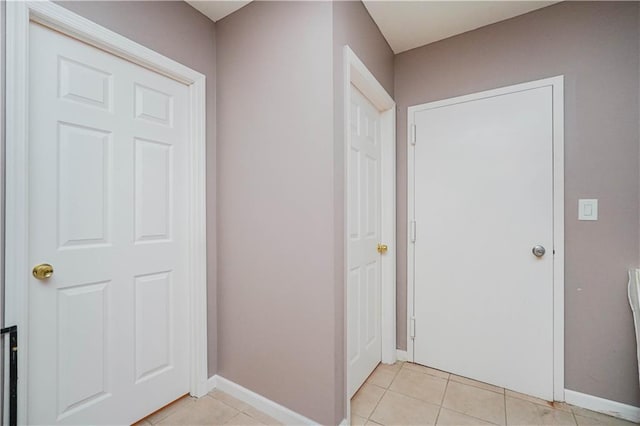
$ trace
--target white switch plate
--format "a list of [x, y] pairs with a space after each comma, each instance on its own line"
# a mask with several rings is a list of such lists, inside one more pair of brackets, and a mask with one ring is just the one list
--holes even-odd
[[578, 219], [586, 221], [598, 221], [598, 199], [579, 199], [579, 212]]

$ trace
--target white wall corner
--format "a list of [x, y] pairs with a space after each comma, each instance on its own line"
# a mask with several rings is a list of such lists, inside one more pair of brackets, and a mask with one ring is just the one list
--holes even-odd
[[[320, 424], [296, 412], [244, 387], [218, 375], [216, 375], [208, 379], [208, 383], [210, 390], [217, 389], [230, 395], [248, 404], [279, 421], [286, 425], [311, 425], [316, 426]], [[347, 424], [345, 419], [341, 424]]]
[[633, 422], [638, 423], [640, 422], [640, 407], [625, 404], [590, 395], [567, 389], [565, 389], [565, 397], [566, 403], [593, 411], [601, 413]]
[[405, 350], [403, 350], [397, 349], [397, 360], [400, 361], [408, 361], [408, 352]]

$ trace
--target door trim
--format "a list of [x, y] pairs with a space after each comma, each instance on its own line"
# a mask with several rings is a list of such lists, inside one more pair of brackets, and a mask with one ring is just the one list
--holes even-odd
[[555, 401], [565, 401], [564, 386], [564, 87], [564, 76], [559, 76], [529, 82], [408, 107], [407, 122], [407, 258], [407, 350], [409, 361], [414, 361], [414, 345], [411, 336], [411, 320], [414, 313], [415, 265], [414, 245], [411, 241], [411, 224], [415, 217], [415, 184], [415, 152], [412, 143], [416, 113], [422, 111], [480, 99], [544, 87], [552, 87], [553, 135], [553, 238], [555, 252], [553, 262], [553, 393]]
[[19, 325], [19, 361], [20, 369], [18, 422], [27, 424], [28, 328], [28, 274], [29, 188], [28, 184], [29, 74], [29, 24], [33, 21], [175, 80], [188, 86], [190, 97], [190, 137], [188, 143], [188, 277], [190, 374], [190, 394], [199, 397], [207, 393], [207, 378], [206, 227], [205, 96], [205, 76], [193, 70], [49, 1], [6, 2], [6, 164], [5, 305], [5, 323]]
[[[360, 90], [365, 97], [381, 112], [381, 135], [382, 151], [381, 174], [381, 199], [382, 203], [381, 214], [381, 238], [389, 247], [387, 254], [381, 258], [381, 361], [390, 365], [396, 361], [396, 218], [396, 146], [395, 127], [396, 105], [393, 99], [347, 44], [343, 49], [344, 79], [344, 173], [343, 177], [345, 184], [348, 180], [348, 165], [347, 158], [349, 146], [349, 114], [351, 99], [351, 83]], [[345, 231], [343, 237], [344, 251], [345, 255], [343, 277], [345, 285], [344, 289], [345, 311], [346, 313], [346, 293], [348, 254], [348, 239], [347, 230], [348, 207], [347, 192], [345, 187], [344, 198], [343, 224]], [[348, 338], [347, 315], [345, 314], [344, 328], [345, 344], [345, 354]], [[345, 395], [347, 394], [348, 360], [345, 355]], [[347, 395], [347, 406], [351, 406]]]

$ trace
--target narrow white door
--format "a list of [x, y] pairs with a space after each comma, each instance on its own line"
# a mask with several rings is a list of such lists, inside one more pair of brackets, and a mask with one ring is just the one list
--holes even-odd
[[50, 278], [29, 280], [28, 400], [28, 423], [33, 424], [126, 424], [138, 420], [189, 391], [188, 313], [186, 287], [186, 147], [189, 120], [188, 93], [186, 86], [42, 26], [30, 24], [30, 86], [29, 171], [30, 201], [29, 257], [32, 265], [52, 264], [54, 271]]
[[[548, 86], [448, 104], [415, 112], [415, 218], [417, 223], [415, 249], [415, 325], [414, 358], [418, 363], [553, 401], [553, 140], [552, 87]], [[531, 250], [536, 246], [543, 246], [547, 253], [538, 258]]]
[[347, 286], [348, 372], [348, 393], [350, 398], [354, 394], [379, 363], [381, 359], [381, 256], [377, 249], [381, 232], [381, 156], [380, 113], [363, 95], [360, 91], [351, 85], [349, 119], [347, 196], [348, 268]]

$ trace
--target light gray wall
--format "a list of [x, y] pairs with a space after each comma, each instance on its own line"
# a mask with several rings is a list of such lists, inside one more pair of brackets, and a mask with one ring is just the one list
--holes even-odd
[[334, 258], [332, 30], [332, 7], [330, 2], [254, 2], [216, 23], [217, 38], [218, 184], [218, 317], [219, 325], [218, 374], [323, 424], [334, 424], [336, 417], [338, 371], [335, 336], [336, 321]]
[[208, 368], [210, 376], [216, 373], [217, 353], [216, 343], [217, 335], [216, 310], [216, 208], [216, 145], [215, 141], [216, 133], [215, 73], [216, 69], [215, 56], [215, 24], [186, 3], [181, 1], [60, 1], [56, 2], [72, 11], [197, 71], [206, 76], [206, 99], [207, 117], [206, 121], [207, 157], [207, 228], [208, 286], [207, 290], [208, 316]]
[[217, 23], [218, 59], [218, 181], [219, 291], [219, 374], [255, 391], [323, 424], [337, 424], [345, 417], [344, 283], [343, 279], [344, 143], [342, 46], [348, 43], [389, 91], [393, 91], [393, 53], [360, 2], [255, 2]]
[[[559, 4], [398, 55], [395, 62], [395, 93], [398, 106], [397, 134], [398, 148], [398, 347], [406, 348], [406, 110], [408, 106], [561, 74], [565, 75], [565, 230], [566, 252], [565, 294], [565, 378], [566, 388], [620, 402], [640, 406], [640, 395], [632, 316], [626, 297], [627, 269], [638, 266], [639, 252], [639, 164], [638, 111], [639, 66], [638, 2], [564, 2]], [[599, 198], [599, 222], [577, 222], [577, 198]]]
[[[336, 358], [343, 360], [337, 365], [338, 375], [344, 379], [337, 382], [336, 395], [346, 395], [346, 374], [344, 370], [346, 355], [345, 326], [346, 304], [346, 288], [344, 280], [345, 260], [344, 234], [345, 230], [344, 215], [345, 186], [344, 177], [345, 152], [344, 87], [344, 72], [343, 49], [345, 45], [349, 46], [391, 95], [393, 95], [393, 78], [394, 54], [367, 11], [361, 1], [333, 1], [333, 61], [334, 101], [333, 105], [334, 121], [334, 198], [335, 226], [334, 230], [335, 240], [334, 248], [335, 270], [335, 306], [338, 307], [335, 333]], [[346, 398], [337, 399], [336, 412], [341, 413], [341, 417], [335, 419], [335, 424], [339, 423], [346, 412]]]

